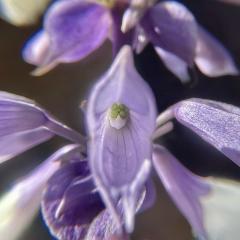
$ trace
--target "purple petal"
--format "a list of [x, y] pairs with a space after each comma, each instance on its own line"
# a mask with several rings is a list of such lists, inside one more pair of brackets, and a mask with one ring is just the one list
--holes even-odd
[[[40, 204], [42, 193], [47, 181], [60, 166], [59, 160], [65, 159], [69, 157], [79, 146], [75, 145], [67, 145], [59, 150], [50, 157], [38, 167], [30, 174], [15, 184], [10, 191], [5, 194], [0, 200], [0, 235], [2, 240], [17, 240], [24, 230], [28, 227], [35, 215], [40, 206]], [[19, 221], [19, 216], [21, 216], [21, 221]], [[14, 231], [12, 230], [14, 225]]]
[[59, 239], [66, 240], [80, 240], [84, 238], [87, 232], [88, 226], [98, 213], [100, 213], [104, 208], [103, 204], [90, 175], [87, 162], [79, 159], [72, 159], [75, 161], [62, 166], [52, 177], [49, 181], [42, 200], [42, 210], [44, 218], [52, 234]]
[[218, 77], [224, 75], [235, 75], [239, 74], [239, 72], [229, 52], [225, 49], [221, 43], [217, 40], [209, 33], [206, 30], [199, 26], [198, 29], [198, 37], [196, 55], [195, 62], [201, 72], [210, 77]]
[[169, 194], [179, 209], [189, 222], [193, 228], [194, 232], [198, 235], [202, 237], [206, 237], [206, 233], [203, 221], [203, 214], [201, 205], [200, 198], [201, 197], [209, 193], [210, 187], [203, 181], [205, 180], [193, 174], [189, 171], [174, 158], [174, 156], [163, 147], [155, 144], [153, 158], [153, 163], [156, 170], [161, 180]]
[[22, 54], [25, 61], [30, 64], [37, 65], [41, 65], [49, 51], [50, 44], [50, 40], [49, 36], [46, 32], [46, 31], [41, 30], [43, 31], [39, 31], [31, 40], [29, 40], [23, 50]]
[[209, 100], [197, 99], [190, 99], [181, 102], [175, 105], [173, 109], [176, 119], [181, 123], [192, 130], [206, 141], [211, 144], [228, 157], [233, 161], [240, 167], [240, 109], [232, 105], [214, 101]]
[[[111, 22], [109, 12], [103, 6], [85, 1], [74, 0], [70, 1], [61, 1], [54, 3], [49, 10], [44, 22], [44, 29], [50, 40], [50, 44], [49, 49], [44, 56], [41, 57], [41, 63], [37, 65], [39, 67], [35, 72], [36, 76], [43, 73], [54, 67], [59, 63], [67, 63], [80, 60], [88, 55], [101, 45], [107, 37], [109, 33], [109, 29]], [[25, 50], [27, 56], [31, 56], [32, 49], [37, 47], [33, 44], [42, 44], [42, 42], [36, 41], [28, 46], [30, 47]], [[29, 58], [28, 61], [34, 63], [36, 58]]]
[[[97, 84], [93, 90], [89, 100], [87, 112], [87, 118], [88, 128], [91, 140], [89, 149], [90, 165], [93, 175], [101, 193], [106, 205], [113, 210], [114, 201], [120, 196], [126, 204], [124, 211], [126, 224], [133, 225], [134, 210], [138, 193], [146, 180], [149, 173], [151, 154], [151, 136], [155, 127], [156, 109], [154, 98], [150, 89], [134, 68], [133, 58], [130, 47], [125, 46], [121, 50], [119, 54], [116, 58], [111, 68]], [[115, 114], [114, 107], [119, 108], [124, 115], [122, 118], [119, 114], [115, 119], [111, 114]]]
[[168, 1], [159, 3], [150, 9], [143, 18], [141, 24], [149, 39], [156, 47], [159, 47], [175, 55], [184, 61], [191, 66], [193, 65], [195, 54], [197, 39], [197, 25], [193, 15], [191, 13], [185, 6], [177, 2], [173, 1]]
[[182, 83], [185, 83], [189, 81], [190, 80], [190, 76], [188, 70], [188, 64], [184, 61], [175, 55], [159, 47], [155, 47], [155, 49], [157, 53], [160, 57], [167, 69], [173, 73], [174, 75], [180, 79]]
[[55, 133], [79, 143], [83, 141], [83, 137], [73, 131], [53, 118], [45, 111], [39, 107], [32, 101], [26, 98], [22, 97], [12, 94], [4, 92], [0, 92], [0, 162], [3, 162], [53, 137]]

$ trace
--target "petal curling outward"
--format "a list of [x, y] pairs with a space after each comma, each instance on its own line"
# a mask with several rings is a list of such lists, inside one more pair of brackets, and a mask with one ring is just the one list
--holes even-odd
[[19, 1], [11, 0], [0, 0], [0, 14], [2, 18], [11, 23], [18, 26], [34, 24], [36, 22], [47, 6], [49, 4], [50, 0], [23, 0]]
[[[13, 186], [0, 200], [0, 236], [1, 240], [17, 240], [22, 233], [29, 225], [33, 219], [39, 208], [43, 190], [48, 180], [60, 166], [60, 161], [68, 157], [79, 146], [75, 145], [67, 145], [59, 150], [51, 156], [30, 174], [22, 179]], [[19, 221], [19, 215], [21, 219]]]
[[173, 107], [174, 114], [177, 120], [184, 125], [192, 130], [206, 141], [211, 144], [228, 157], [233, 161], [240, 167], [240, 109], [232, 105], [215, 101], [210, 100], [196, 99], [190, 99], [181, 102], [177, 104]]
[[240, 237], [238, 236], [240, 224], [238, 220], [240, 216], [240, 212], [238, 206], [240, 199], [240, 183], [231, 181], [227, 181], [223, 179], [209, 178], [202, 178], [193, 174], [182, 165], [178, 161], [174, 156], [163, 147], [156, 145], [154, 149], [153, 162], [155, 168], [161, 180], [167, 191], [179, 209], [189, 222], [193, 228], [193, 232], [200, 240], [230, 240], [236, 240]]
[[239, 74], [239, 72], [229, 52], [222, 46], [220, 42], [204, 29], [202, 27], [198, 26], [198, 35], [196, 55], [195, 62], [197, 66], [200, 70], [201, 72], [210, 77], [218, 77], [224, 75], [235, 75]]
[[90, 165], [95, 181], [106, 204], [115, 216], [115, 221], [117, 218], [116, 202], [120, 197], [123, 201], [125, 224], [127, 231], [132, 231], [135, 210], [139, 192], [146, 180], [150, 170], [151, 148], [151, 138], [155, 125], [156, 109], [153, 95], [150, 89], [134, 68], [133, 58], [130, 47], [124, 46], [121, 50], [110, 69], [100, 81], [98, 82], [93, 90], [89, 100], [87, 112], [87, 120], [90, 139], [89, 153]]
[[1, 163], [43, 142], [48, 140], [56, 134], [57, 134], [78, 143], [85, 144], [82, 136], [67, 127], [53, 118], [45, 111], [38, 106], [32, 101], [26, 98], [22, 97], [12, 94], [4, 92], [0, 92], [0, 163]]
[[[67, 63], [80, 60], [88, 55], [101, 45], [107, 37], [109, 33], [109, 27], [111, 23], [111, 19], [107, 9], [100, 5], [84, 1], [72, 0], [74, 1], [60, 1], [53, 4], [46, 15], [44, 23], [44, 30], [50, 41], [48, 49], [43, 55], [41, 51], [41, 62], [37, 63], [38, 68], [34, 73], [37, 75], [41, 75], [54, 67], [60, 63]], [[35, 49], [40, 47], [36, 46], [42, 42], [35, 38], [31, 44], [28, 44], [25, 50], [25, 56], [29, 56], [26, 61], [35, 64], [35, 55], [31, 60], [31, 52]]]
[[141, 24], [147, 36], [154, 46], [159, 47], [175, 55], [184, 61], [189, 65], [192, 66], [194, 62], [195, 53], [197, 41], [197, 24], [194, 17], [188, 9], [183, 5], [177, 2], [173, 1], [168, 1], [156, 4], [154, 7], [150, 8], [142, 19]]

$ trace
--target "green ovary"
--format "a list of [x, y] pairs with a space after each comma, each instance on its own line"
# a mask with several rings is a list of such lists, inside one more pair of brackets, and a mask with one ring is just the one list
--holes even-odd
[[126, 119], [128, 117], [129, 113], [129, 111], [127, 107], [125, 107], [127, 106], [123, 104], [119, 104], [115, 103], [116, 104], [113, 104], [110, 110], [110, 115], [112, 119], [117, 119], [118, 116], [122, 117], [120, 118], [122, 119]]

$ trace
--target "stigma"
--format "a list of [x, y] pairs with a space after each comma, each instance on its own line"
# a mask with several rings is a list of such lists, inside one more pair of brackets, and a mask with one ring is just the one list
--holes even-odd
[[124, 127], [127, 123], [129, 116], [129, 110], [127, 106], [123, 104], [119, 103], [114, 103], [109, 110], [108, 117], [111, 127], [112, 127], [118, 130]]

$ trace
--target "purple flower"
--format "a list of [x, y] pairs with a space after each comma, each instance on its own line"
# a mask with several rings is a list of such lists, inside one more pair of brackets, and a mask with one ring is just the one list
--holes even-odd
[[154, 1], [144, 0], [139, 1], [133, 0], [129, 3], [126, 1], [98, 1], [94, 2], [90, 1], [70, 0], [68, 1], [60, 0], [55, 3], [50, 8], [45, 17], [43, 30], [34, 36], [26, 46], [23, 52], [24, 59], [28, 62], [37, 66], [34, 74], [39, 75], [51, 69], [60, 63], [68, 63], [78, 61], [82, 59], [91, 53], [101, 45], [107, 38], [112, 41], [114, 51], [117, 52], [125, 44], [132, 45], [138, 54], [145, 46], [149, 41], [153, 44], [157, 53], [161, 58], [167, 68], [183, 81], [189, 80], [188, 68], [193, 67], [195, 63], [201, 71], [208, 76], [215, 77], [227, 74], [234, 75], [239, 73], [230, 55], [224, 47], [212, 36], [198, 24], [190, 11], [183, 5], [174, 1], [165, 1], [155, 4]]
[[[121, 49], [109, 71], [102, 77], [93, 89], [87, 104], [86, 119], [89, 140], [62, 124], [30, 100], [14, 95], [0, 92], [0, 154], [2, 162], [48, 139], [56, 134], [71, 140], [74, 144], [67, 145], [56, 152], [31, 173], [16, 184], [0, 201], [0, 236], [2, 240], [9, 240], [16, 239], [21, 232], [27, 227], [40, 205], [44, 219], [51, 232], [59, 240], [70, 240], [93, 239], [98, 240], [127, 239], [129, 233], [133, 232], [135, 214], [151, 206], [155, 198], [154, 187], [151, 182], [150, 172], [152, 164], [166, 189], [182, 213], [192, 226], [194, 234], [201, 239], [218, 239], [221, 235], [221, 240], [234, 239], [239, 230], [239, 208], [236, 207], [240, 198], [240, 192], [239, 183], [210, 178], [203, 178], [192, 173], [179, 163], [175, 157], [163, 147], [152, 142], [172, 129], [173, 125], [170, 120], [174, 117], [221, 151], [238, 164], [240, 138], [237, 131], [240, 120], [239, 109], [230, 105], [201, 99], [187, 100], [178, 103], [159, 116], [156, 123], [156, 108], [153, 95], [149, 87], [135, 70], [131, 48], [126, 46]], [[23, 216], [21, 221], [16, 221], [19, 215]], [[11, 230], [14, 224], [15, 231]]]

